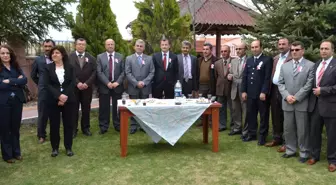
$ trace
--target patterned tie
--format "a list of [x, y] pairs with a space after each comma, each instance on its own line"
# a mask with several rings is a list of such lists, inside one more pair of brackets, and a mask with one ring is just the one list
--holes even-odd
[[81, 57], [84, 55], [80, 54], [78, 56], [79, 58], [83, 58]]
[[142, 57], [139, 55], [137, 59], [138, 61], [138, 63], [141, 67], [142, 63]]
[[109, 70], [110, 68], [109, 75], [109, 81], [112, 81], [113, 79], [112, 75], [113, 71], [113, 60], [112, 59], [113, 55], [111, 53], [109, 56]]
[[322, 77], [325, 71], [325, 67], [326, 63], [324, 60], [322, 63], [322, 66], [318, 74], [318, 82], [317, 80], [318, 84], [317, 82], [317, 87], [319, 87], [321, 82]]
[[187, 83], [189, 79], [189, 65], [186, 54], [184, 57], [184, 78]]
[[297, 72], [299, 62], [297, 61], [294, 62], [293, 70], [293, 74], [296, 74]]

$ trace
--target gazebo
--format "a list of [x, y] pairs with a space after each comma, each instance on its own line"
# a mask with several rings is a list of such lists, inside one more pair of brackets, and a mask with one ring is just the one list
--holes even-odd
[[180, 0], [179, 3], [181, 15], [188, 13], [192, 14], [193, 20], [193, 25], [195, 25], [195, 31], [196, 35], [206, 34], [216, 35], [216, 56], [219, 57], [220, 56], [221, 42], [221, 35], [228, 34], [238, 34], [240, 28], [243, 28], [251, 30], [255, 24], [255, 22], [251, 15], [253, 14], [257, 14], [256, 12], [238, 3], [231, 0]]

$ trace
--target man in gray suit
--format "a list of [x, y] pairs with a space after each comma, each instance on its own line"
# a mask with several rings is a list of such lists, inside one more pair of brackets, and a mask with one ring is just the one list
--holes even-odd
[[49, 118], [47, 110], [49, 110], [45, 107], [46, 103], [43, 102], [46, 100], [46, 94], [47, 92], [43, 82], [43, 75], [46, 65], [52, 62], [49, 58], [49, 53], [51, 49], [51, 48], [55, 46], [55, 42], [54, 41], [50, 39], [46, 39], [43, 43], [44, 54], [36, 58], [32, 66], [32, 68], [31, 77], [34, 82], [34, 83], [38, 85], [38, 119], [37, 136], [39, 140], [39, 143], [44, 143], [47, 135], [46, 133], [46, 129], [48, 118]]
[[106, 133], [109, 127], [110, 119], [110, 97], [112, 97], [112, 108], [113, 124], [116, 131], [120, 132], [120, 117], [117, 110], [117, 100], [120, 99], [123, 92], [124, 91], [123, 82], [125, 74], [124, 71], [124, 65], [123, 58], [122, 54], [115, 52], [115, 42], [111, 39], [106, 39], [105, 44], [106, 52], [102, 53], [97, 56], [97, 74], [99, 81], [99, 86], [98, 84], [99, 92], [99, 124], [100, 130], [99, 134], [103, 134]]
[[189, 54], [189, 53], [191, 49], [191, 43], [188, 41], [183, 41], [182, 44], [182, 54], [177, 55], [179, 67], [178, 79], [182, 85], [182, 93], [186, 96], [184, 97], [188, 97], [188, 94], [196, 94], [192, 92], [194, 92], [198, 91], [199, 81], [199, 74], [197, 58], [194, 56]]
[[[154, 76], [155, 70], [152, 58], [153, 57], [143, 54], [145, 47], [145, 42], [140, 39], [136, 41], [134, 48], [135, 52], [136, 53], [131, 55], [126, 58], [125, 69], [126, 76], [128, 81], [128, 93], [131, 99], [143, 99], [148, 98], [151, 91], [151, 82]], [[137, 125], [136, 121], [132, 116], [131, 121], [131, 126], [130, 133], [132, 134], [137, 131]]]
[[[246, 101], [243, 101], [242, 96], [241, 88], [242, 76], [246, 62], [247, 58], [246, 54], [246, 50], [247, 48], [245, 43], [239, 43], [236, 47], [236, 51], [239, 58], [236, 58], [231, 61], [231, 67], [229, 72], [228, 79], [232, 81], [231, 89], [232, 109], [233, 128], [229, 134], [229, 135], [233, 135], [242, 134], [244, 138], [248, 133], [246, 121]], [[243, 131], [242, 133], [242, 128], [243, 122], [245, 122]]]
[[284, 111], [284, 134], [286, 142], [286, 153], [281, 157], [288, 158], [296, 156], [296, 152], [297, 146], [299, 146], [300, 154], [299, 162], [303, 163], [308, 160], [309, 153], [308, 149], [309, 145], [308, 141], [309, 139], [309, 132], [308, 109], [309, 95], [311, 91], [313, 85], [314, 75], [314, 63], [303, 58], [304, 50], [303, 44], [298, 41], [292, 43], [291, 50], [293, 60], [282, 65], [279, 78], [278, 85], [279, 90], [284, 100], [282, 107]]

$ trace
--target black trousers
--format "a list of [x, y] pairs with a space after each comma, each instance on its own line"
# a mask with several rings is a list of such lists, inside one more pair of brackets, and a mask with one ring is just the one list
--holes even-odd
[[[140, 92], [139, 94], [135, 95], [130, 95], [130, 99], [145, 99], [149, 97], [149, 95], [143, 94]], [[137, 128], [139, 124], [137, 122], [132, 115], [131, 120], [131, 129], [135, 129]]]
[[273, 139], [279, 142], [283, 142], [283, 136], [284, 124], [283, 126], [284, 120], [284, 114], [282, 108], [282, 103], [284, 100], [281, 95], [278, 89], [278, 86], [273, 84], [272, 86], [271, 99], [271, 115], [273, 130]]
[[153, 88], [153, 97], [155, 98], [162, 99], [163, 97], [163, 91], [164, 93], [165, 99], [174, 99], [175, 95], [174, 94], [174, 85], [176, 84], [172, 85], [174, 84], [170, 84], [166, 81], [161, 82], [159, 85], [154, 85]]
[[[76, 98], [77, 96], [76, 105], [76, 109], [79, 110], [79, 105], [81, 108], [81, 113], [82, 111], [81, 120], [81, 128], [82, 132], [84, 132], [90, 129], [90, 113], [91, 109], [92, 95], [93, 91], [92, 88], [89, 88], [84, 90], [80, 90], [76, 88], [75, 92]], [[78, 130], [79, 112], [80, 111], [76, 111], [74, 125], [74, 132], [77, 132]]]
[[120, 113], [118, 113], [117, 106], [117, 100], [122, 98], [121, 97], [122, 93], [116, 93], [113, 89], [108, 91], [110, 92], [107, 94], [99, 94], [99, 125], [100, 129], [105, 131], [108, 130], [110, 123], [110, 99], [112, 96], [112, 112], [113, 124], [115, 128], [120, 128]]
[[247, 115], [248, 131], [248, 135], [251, 136], [256, 136], [257, 134], [258, 122], [257, 124], [258, 113], [259, 111], [260, 116], [260, 120], [259, 133], [260, 137], [264, 137], [265, 140], [266, 138], [268, 133], [269, 127], [269, 102], [266, 98], [266, 101], [261, 101], [258, 97], [258, 99], [247, 98]]
[[47, 106], [46, 101], [41, 98], [39, 98], [38, 101], [38, 106], [37, 104], [38, 110], [38, 120], [37, 137], [40, 138], [46, 138], [47, 136], [46, 130], [47, 124], [47, 122], [49, 118], [49, 114], [48, 112], [49, 108]]
[[191, 79], [189, 79], [187, 83], [184, 79], [182, 82], [179, 83], [182, 83], [182, 94], [187, 98], [188, 98], [188, 94], [192, 94], [192, 88], [193, 80]]
[[57, 149], [59, 148], [60, 138], [60, 129], [61, 115], [62, 117], [63, 126], [64, 132], [64, 147], [67, 149], [72, 149], [73, 137], [72, 138], [73, 132], [73, 128], [75, 115], [76, 111], [78, 111], [76, 108], [76, 104], [72, 102], [68, 102], [63, 106], [59, 106], [56, 104], [50, 104], [48, 105], [50, 110], [50, 138], [51, 144], [53, 149]]
[[15, 96], [9, 98], [7, 103], [4, 105], [0, 105], [1, 118], [0, 125], [1, 144], [2, 158], [5, 160], [9, 160], [19, 156], [21, 156], [20, 141], [20, 129], [22, 114], [23, 105], [21, 101]]

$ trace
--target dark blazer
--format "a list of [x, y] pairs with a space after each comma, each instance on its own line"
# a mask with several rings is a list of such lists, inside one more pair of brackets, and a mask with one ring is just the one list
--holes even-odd
[[168, 67], [166, 72], [163, 65], [163, 57], [162, 52], [154, 53], [152, 57], [153, 63], [155, 68], [155, 72], [153, 80], [154, 86], [154, 88], [161, 88], [164, 83], [164, 77], [166, 77], [166, 81], [170, 84], [174, 86], [177, 80], [178, 70], [178, 63], [177, 56], [173, 53], [170, 50], [169, 52], [169, 59], [167, 59], [167, 63]]
[[[26, 102], [25, 101], [24, 95], [23, 92], [23, 87], [26, 83], [27, 85], [27, 79], [22, 70], [18, 71], [15, 68], [11, 67], [11, 71], [7, 70], [7, 69], [3, 64], [0, 64], [1, 65], [2, 65], [2, 69], [0, 72], [0, 105], [2, 105], [6, 104], [12, 92], [19, 98], [22, 103]], [[3, 80], [7, 80], [5, 79], [9, 79], [10, 83], [7, 84], [2, 82]], [[18, 78], [21, 75], [24, 77], [19, 79]]]
[[[273, 64], [273, 58], [266, 56], [263, 54], [256, 60], [258, 61], [254, 62], [254, 56], [251, 57], [247, 59], [245, 68], [243, 73], [242, 84], [242, 92], [246, 92], [249, 98], [258, 99], [260, 95], [260, 93], [264, 93], [268, 95], [270, 91], [271, 79]], [[260, 66], [260, 69], [258, 69], [258, 66]]]
[[[317, 99], [315, 95], [311, 94], [310, 99], [308, 110], [311, 113], [317, 103], [320, 115], [323, 117], [330, 117], [335, 118], [336, 116], [336, 59], [333, 58], [330, 62], [324, 73], [321, 80], [320, 87], [321, 94]], [[316, 74], [318, 73], [317, 69], [321, 61], [320, 61], [315, 64], [314, 72], [315, 70], [314, 78], [313, 87], [316, 88]]]
[[[216, 85], [215, 70], [215, 66], [214, 68], [215, 63], [217, 60], [217, 59], [213, 54], [211, 58], [211, 63], [209, 68], [210, 72], [210, 93], [214, 96], [216, 96]], [[198, 70], [198, 74], [200, 74], [200, 69], [202, 61], [203, 63], [204, 57], [200, 57], [198, 60], [199, 65], [197, 66], [199, 66]], [[211, 67], [212, 66], [214, 67]], [[200, 78], [200, 75], [199, 76]]]
[[79, 61], [75, 51], [69, 55], [71, 65], [75, 68], [74, 69], [76, 76], [76, 84], [80, 83], [78, 82], [85, 83], [90, 87], [94, 84], [96, 79], [96, 75], [97, 65], [96, 60], [93, 56], [86, 52], [85, 53], [83, 57], [84, 57], [84, 64], [82, 69], [80, 66]]
[[45, 55], [41, 55], [36, 58], [32, 66], [31, 77], [35, 84], [38, 85], [38, 92], [39, 100], [45, 99], [46, 90], [43, 84], [43, 75], [45, 68], [47, 64], [46, 63], [46, 59]]
[[[64, 66], [65, 72], [63, 84], [60, 84], [57, 76], [55, 70], [55, 63], [48, 64], [45, 69], [44, 76], [44, 83], [47, 90], [47, 103], [50, 104], [57, 104], [59, 100], [58, 99], [61, 94], [68, 96], [68, 99], [66, 103], [73, 102], [77, 101], [75, 96], [74, 91], [76, 84], [76, 77], [75, 72], [73, 66], [69, 63], [64, 62]], [[63, 91], [60, 91], [62, 87]]]
[[[199, 87], [199, 68], [198, 64], [199, 64], [196, 57], [192, 55], [189, 54], [189, 55], [191, 59], [191, 66], [192, 84], [192, 90], [194, 91], [198, 91]], [[183, 58], [183, 54], [178, 54], [180, 55], [177, 55], [179, 65], [178, 76], [177, 78], [181, 83], [184, 79], [184, 69]]]

